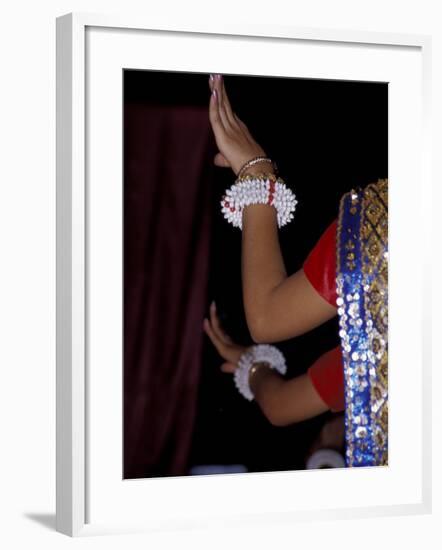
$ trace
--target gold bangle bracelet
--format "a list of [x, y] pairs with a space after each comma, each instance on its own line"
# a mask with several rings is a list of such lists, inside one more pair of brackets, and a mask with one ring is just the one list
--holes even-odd
[[249, 376], [248, 378], [249, 382], [249, 386], [253, 376], [260, 368], [265, 367], [271, 369], [271, 366], [267, 363], [256, 363], [254, 364], [253, 364], [249, 371]]
[[254, 158], [253, 158], [248, 161], [242, 166], [238, 172], [237, 177], [239, 178], [246, 169], [258, 163], [262, 162], [266, 162], [272, 164], [272, 166], [274, 165], [273, 161], [269, 158], [264, 156], [259, 156]]
[[237, 183], [245, 181], [266, 180], [271, 180], [275, 182], [277, 181], [284, 184], [284, 180], [276, 175], [275, 172], [267, 172], [261, 171], [263, 172], [258, 172], [253, 174], [247, 173], [243, 175], [236, 178], [235, 182]]

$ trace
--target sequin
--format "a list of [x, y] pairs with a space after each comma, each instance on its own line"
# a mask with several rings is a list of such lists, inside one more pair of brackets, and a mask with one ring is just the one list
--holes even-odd
[[338, 226], [338, 241], [337, 289], [339, 304], [338, 310], [340, 329], [339, 333], [342, 343], [346, 389], [345, 393], [346, 459], [348, 466], [382, 465], [388, 463], [388, 390], [387, 383], [388, 341], [387, 335], [388, 319], [388, 251], [387, 247], [388, 211], [388, 180], [379, 180], [357, 194], [353, 191], [342, 198]]
[[366, 366], [362, 363], [359, 364], [358, 363], [355, 369], [356, 374], [360, 375], [361, 376], [365, 375], [367, 371]]
[[359, 313], [359, 307], [358, 303], [354, 302], [352, 303], [351, 303], [348, 309], [349, 314], [354, 320]]
[[364, 427], [360, 426], [355, 430], [355, 434], [357, 438], [362, 438], [366, 437], [367, 433], [367, 429]]

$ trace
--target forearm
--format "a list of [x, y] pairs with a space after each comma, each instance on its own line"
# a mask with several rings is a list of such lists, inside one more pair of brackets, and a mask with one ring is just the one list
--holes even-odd
[[244, 307], [249, 330], [254, 341], [258, 343], [275, 342], [295, 337], [312, 329], [336, 315], [336, 308], [327, 302], [316, 290], [307, 278], [302, 268], [288, 277], [284, 263], [279, 240], [276, 210], [272, 206], [259, 204], [246, 207], [243, 213], [242, 254], [242, 276]]
[[251, 333], [259, 336], [262, 326], [267, 324], [272, 292], [287, 278], [287, 274], [284, 263], [279, 242], [276, 211], [273, 206], [263, 205], [253, 205], [245, 208], [243, 215], [242, 254], [242, 278], [245, 313]]
[[[280, 341], [303, 333], [327, 320], [336, 313], [334, 308], [319, 296], [307, 280], [302, 270], [288, 277], [284, 265], [278, 239], [277, 216], [273, 206], [256, 205], [246, 207], [243, 213], [243, 252], [242, 259], [243, 281], [243, 294], [247, 323], [253, 339], [257, 342]], [[215, 138], [219, 151], [215, 158], [215, 163], [221, 166], [230, 166], [236, 175], [247, 160], [266, 154], [252, 137], [247, 127], [232, 110], [222, 78], [218, 75], [210, 79], [211, 97], [209, 108], [209, 115]], [[247, 168], [244, 174], [272, 173], [269, 163], [262, 162]]]
[[272, 424], [279, 425], [278, 421], [279, 419], [278, 410], [276, 406], [279, 394], [281, 391], [284, 380], [276, 371], [263, 364], [258, 364], [257, 369], [254, 373], [250, 375], [249, 382], [250, 387], [255, 399], [263, 413]]
[[272, 424], [278, 426], [284, 426], [305, 420], [326, 412], [329, 408], [321, 399], [314, 388], [310, 379], [306, 374], [297, 377], [287, 381], [275, 371], [264, 364], [260, 364], [258, 369], [250, 378], [250, 386], [255, 398], [263, 413]]

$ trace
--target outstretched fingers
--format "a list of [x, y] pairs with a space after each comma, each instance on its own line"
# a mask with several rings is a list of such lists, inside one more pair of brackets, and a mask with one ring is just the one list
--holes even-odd
[[221, 76], [221, 89], [222, 93], [221, 102], [227, 118], [229, 123], [232, 127], [237, 127], [237, 122], [232, 108], [230, 102], [228, 95], [226, 91], [224, 79]]
[[221, 75], [218, 74], [214, 76], [213, 87], [216, 94], [216, 98], [218, 105], [219, 109], [219, 113], [223, 126], [227, 130], [231, 130], [232, 125], [233, 115], [229, 116], [227, 105], [228, 97], [226, 101], [226, 93], [224, 84], [223, 79]]
[[230, 362], [226, 362], [221, 365], [221, 371], [225, 373], [234, 373], [238, 367], [234, 363]]
[[229, 345], [233, 343], [231, 338], [227, 335], [221, 327], [220, 321], [216, 311], [216, 306], [215, 302], [212, 302], [210, 308], [210, 314], [211, 322], [213, 329], [220, 340]]
[[232, 339], [225, 333], [221, 327], [216, 311], [216, 307], [213, 301], [210, 307], [210, 319], [206, 318], [204, 319], [203, 326], [206, 333], [209, 337], [220, 355], [226, 362], [221, 367], [221, 371], [228, 373], [232, 373], [236, 370], [237, 366], [235, 362], [237, 353], [236, 347], [233, 343]]
[[210, 339], [220, 355], [225, 358], [226, 349], [226, 345], [218, 336], [215, 332], [209, 320], [205, 318], [203, 323], [203, 327], [206, 333]]
[[226, 132], [220, 113], [219, 97], [219, 93], [214, 84], [210, 86], [212, 91], [209, 104], [209, 119], [213, 129], [214, 133], [216, 139], [220, 139], [222, 134]]
[[241, 128], [247, 136], [249, 135], [249, 131], [247, 126], [246, 125], [236, 114], [232, 115], [234, 116], [236, 122]]
[[233, 110], [225, 87], [225, 83], [224, 78], [220, 75], [210, 75], [209, 84], [211, 90], [219, 88], [219, 103], [221, 112], [221, 116], [224, 112], [225, 115], [222, 119], [227, 121], [228, 125], [235, 128], [239, 128], [243, 130], [247, 135], [249, 133], [248, 128], [246, 125], [238, 116]]

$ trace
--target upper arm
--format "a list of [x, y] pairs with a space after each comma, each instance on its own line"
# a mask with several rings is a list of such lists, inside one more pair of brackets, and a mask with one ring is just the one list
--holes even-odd
[[258, 342], [274, 342], [288, 339], [304, 333], [322, 324], [336, 315], [336, 307], [331, 305], [313, 286], [305, 274], [304, 269], [300, 270], [288, 277], [284, 281], [271, 291], [267, 297], [265, 305], [260, 315], [256, 317], [250, 327], [252, 338]]
[[336, 313], [336, 239], [337, 223], [335, 219], [329, 226], [311, 251], [300, 270], [289, 277], [285, 277], [279, 285], [269, 291], [259, 308], [254, 308], [254, 314], [249, 323], [252, 335], [255, 341], [264, 342], [274, 342], [290, 338], [305, 333], [333, 317]]

